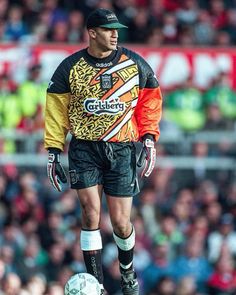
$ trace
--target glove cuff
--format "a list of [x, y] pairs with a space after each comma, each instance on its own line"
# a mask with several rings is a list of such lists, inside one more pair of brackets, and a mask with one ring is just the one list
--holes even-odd
[[155, 141], [154, 136], [154, 135], [148, 133], [146, 134], [142, 137], [142, 142], [143, 142], [147, 139], [148, 139], [154, 142]]
[[53, 148], [48, 148], [48, 152], [51, 154], [55, 154], [56, 155], [61, 153], [61, 150], [59, 148], [55, 148], [51, 147]]
[[48, 155], [48, 159], [49, 163], [54, 163], [52, 162], [59, 163], [60, 161], [60, 156], [61, 150], [57, 148], [49, 148], [48, 150], [49, 154]]

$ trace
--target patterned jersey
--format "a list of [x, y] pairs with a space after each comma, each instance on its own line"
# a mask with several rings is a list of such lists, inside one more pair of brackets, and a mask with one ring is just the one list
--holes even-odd
[[71, 55], [62, 61], [54, 73], [47, 89], [47, 94], [45, 116], [45, 148], [56, 147], [63, 150], [66, 136], [68, 131], [78, 139], [97, 141], [126, 142], [133, 141], [138, 141], [144, 134], [148, 133], [154, 135], [156, 141], [159, 136], [159, 129], [158, 125], [161, 115], [162, 96], [158, 82], [151, 68], [142, 57], [132, 51], [122, 47], [118, 47], [110, 56], [104, 59], [95, 58], [88, 54], [87, 49], [83, 49]]

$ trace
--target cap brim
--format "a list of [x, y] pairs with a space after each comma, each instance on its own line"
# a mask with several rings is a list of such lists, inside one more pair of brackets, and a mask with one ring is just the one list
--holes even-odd
[[99, 27], [105, 28], [116, 29], [128, 28], [128, 27], [120, 23], [112, 23], [108, 24], [100, 25]]

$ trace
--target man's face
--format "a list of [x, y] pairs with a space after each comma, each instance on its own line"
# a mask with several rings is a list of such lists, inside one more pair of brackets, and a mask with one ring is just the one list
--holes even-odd
[[95, 35], [94, 40], [96, 43], [97, 47], [103, 51], [107, 51], [114, 50], [117, 48], [118, 36], [118, 31], [117, 29], [99, 28], [94, 28]]

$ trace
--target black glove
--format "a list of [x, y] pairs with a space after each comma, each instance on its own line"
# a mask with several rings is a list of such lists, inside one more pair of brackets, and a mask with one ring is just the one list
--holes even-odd
[[48, 177], [52, 184], [54, 188], [60, 192], [62, 191], [61, 182], [64, 183], [68, 182], [67, 181], [67, 178], [64, 170], [60, 162], [60, 153], [61, 153], [60, 149], [56, 148], [49, 148], [48, 151], [49, 152], [48, 156], [47, 173]]
[[154, 143], [154, 139], [153, 135], [149, 134], [145, 134], [142, 139], [143, 143], [143, 147], [138, 158], [137, 165], [138, 167], [142, 167], [144, 164], [143, 172], [142, 170], [141, 177], [145, 176], [146, 177], [148, 177], [150, 175], [153, 170], [155, 166], [156, 160], [156, 151]]

